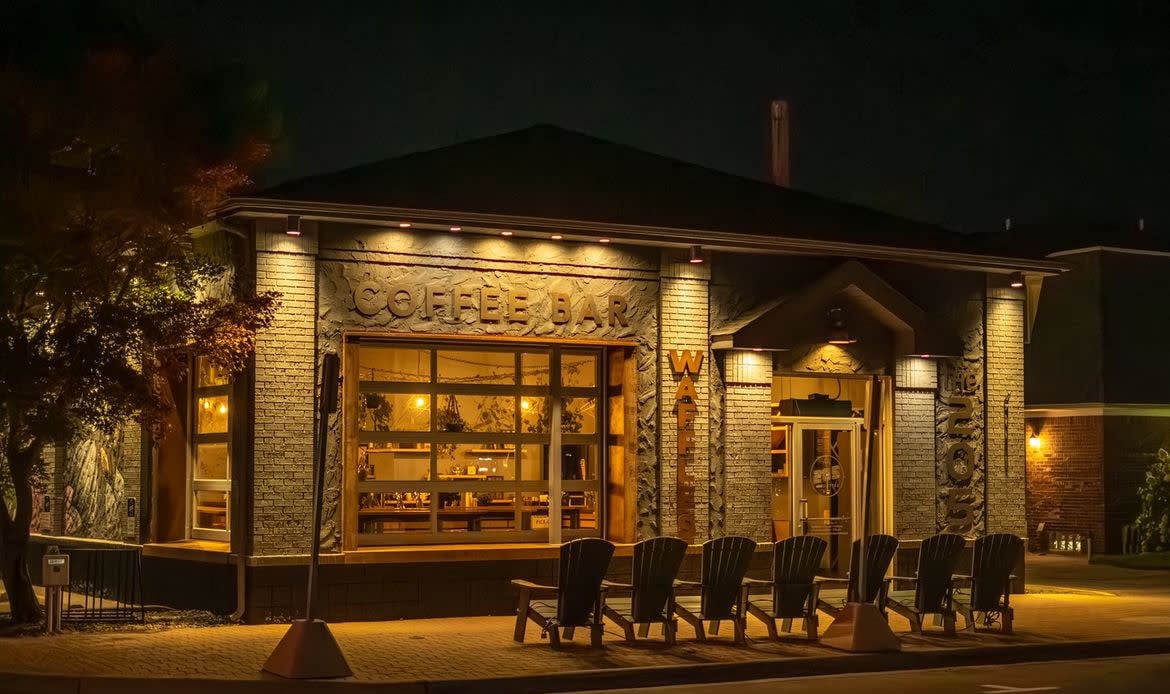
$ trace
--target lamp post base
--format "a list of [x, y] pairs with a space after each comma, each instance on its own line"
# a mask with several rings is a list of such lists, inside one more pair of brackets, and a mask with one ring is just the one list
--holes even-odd
[[852, 652], [897, 652], [901, 650], [900, 641], [891, 629], [876, 605], [868, 603], [848, 603], [834, 620], [819, 641], [823, 645], [840, 650]]
[[264, 664], [263, 671], [289, 679], [321, 679], [349, 677], [353, 675], [339, 646], [324, 621], [294, 620], [290, 628]]

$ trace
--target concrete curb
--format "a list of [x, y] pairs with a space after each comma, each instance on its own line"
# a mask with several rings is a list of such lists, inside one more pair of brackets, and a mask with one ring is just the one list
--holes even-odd
[[683, 682], [691, 684], [926, 669], [1170, 653], [1170, 637], [1143, 638], [976, 647], [883, 654], [867, 654], [782, 658], [730, 663], [712, 663], [575, 671], [482, 680], [447, 680], [400, 682], [322, 681], [289, 681], [273, 677], [253, 680], [114, 678], [105, 677], [13, 674], [0, 673], [0, 694], [122, 694], [128, 692], [149, 692], [164, 688], [168, 694], [193, 694], [214, 691], [218, 694], [264, 694], [295, 691], [354, 694], [546, 694], [604, 689], [662, 686]]

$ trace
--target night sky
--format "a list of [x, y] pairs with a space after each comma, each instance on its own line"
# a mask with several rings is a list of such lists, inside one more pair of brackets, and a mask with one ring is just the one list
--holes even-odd
[[263, 178], [269, 183], [546, 122], [745, 176], [767, 177], [768, 100], [786, 97], [792, 108], [793, 187], [969, 231], [997, 229], [1004, 220], [1106, 222], [1129, 227], [1145, 216], [1148, 228], [1170, 227], [1170, 12], [1164, 3], [833, 2], [505, 2], [237, 2], [135, 3], [151, 27], [192, 47], [209, 63], [242, 62], [267, 81], [284, 114], [285, 150]]

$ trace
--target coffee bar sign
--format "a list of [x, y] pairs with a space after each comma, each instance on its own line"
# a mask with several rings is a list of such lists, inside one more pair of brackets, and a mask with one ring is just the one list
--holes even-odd
[[[503, 289], [491, 286], [456, 286], [395, 284], [389, 285], [373, 280], [362, 280], [353, 290], [354, 308], [360, 315], [371, 317], [386, 309], [397, 318], [406, 318], [417, 315], [427, 320], [445, 319], [455, 322], [465, 321], [470, 317], [472, 322], [504, 324], [527, 324], [534, 320], [548, 320], [557, 325], [579, 326], [589, 330], [604, 326], [625, 328], [628, 324], [626, 296], [615, 292], [604, 296], [585, 295], [575, 297], [569, 293], [560, 291], [534, 292], [524, 288]], [[542, 309], [542, 315], [533, 315], [538, 308]]]

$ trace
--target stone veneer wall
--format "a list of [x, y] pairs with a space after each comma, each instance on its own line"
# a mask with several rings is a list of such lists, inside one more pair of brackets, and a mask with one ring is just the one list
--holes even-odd
[[986, 472], [988, 479], [988, 497], [986, 507], [987, 532], [1008, 532], [1023, 536], [1027, 535], [1025, 492], [1025, 468], [1026, 446], [1024, 411], [1024, 290], [1005, 287], [989, 287], [986, 314], [986, 347], [987, 361]]
[[[326, 241], [321, 244], [318, 267], [319, 287], [316, 328], [320, 354], [339, 350], [344, 330], [378, 331], [391, 338], [396, 333], [451, 335], [467, 334], [509, 337], [624, 339], [636, 343], [638, 422], [638, 535], [645, 538], [659, 533], [657, 442], [659, 261], [655, 254], [629, 247], [547, 242], [534, 240], [323, 224]], [[505, 306], [512, 290], [528, 290], [530, 320], [524, 323], [474, 321], [474, 310], [456, 319], [442, 309], [429, 319], [418, 310], [400, 318], [384, 307], [369, 316], [356, 311], [352, 291], [364, 281], [373, 281], [386, 292], [391, 285], [474, 289], [476, 306], [480, 286], [501, 288]], [[340, 415], [331, 419], [327, 450], [325, 526], [322, 535], [324, 548], [340, 549], [342, 460]], [[550, 290], [570, 293], [574, 320], [564, 325], [551, 322]], [[609, 325], [605, 296], [623, 294], [627, 304], [627, 325]], [[602, 324], [576, 320], [589, 296], [595, 298]]]
[[695, 444], [691, 474], [695, 482], [694, 515], [696, 544], [705, 541], [709, 535], [708, 501], [710, 492], [709, 469], [710, 381], [715, 367], [709, 347], [709, 291], [710, 269], [708, 264], [691, 264], [677, 250], [663, 250], [661, 258], [660, 338], [661, 353], [658, 358], [659, 386], [659, 399], [662, 404], [660, 422], [660, 535], [675, 535], [678, 529], [677, 480], [677, 425], [674, 419], [674, 398], [679, 379], [672, 372], [669, 357], [670, 350], [689, 350], [703, 352], [704, 360], [701, 372], [694, 382], [698, 396], [695, 426]]
[[312, 510], [312, 465], [314, 445], [315, 333], [317, 224], [303, 221], [301, 237], [285, 235], [282, 220], [259, 220], [256, 231], [256, 291], [280, 291], [281, 304], [270, 327], [257, 335], [254, 377], [254, 425], [252, 487], [250, 497], [251, 554], [262, 555], [306, 553], [309, 548], [308, 532]]
[[937, 365], [929, 359], [903, 358], [896, 362], [893, 402], [893, 533], [901, 539], [913, 539], [933, 535], [936, 529], [936, 459], [934, 422], [937, 381]]
[[772, 541], [771, 521], [772, 501], [771, 454], [772, 357], [770, 352], [755, 352], [744, 350], [729, 350], [724, 354], [722, 376], [725, 383], [725, 412], [723, 436], [726, 454], [724, 461], [724, 492], [725, 514], [723, 529], [726, 534], [747, 536], [760, 541]]

